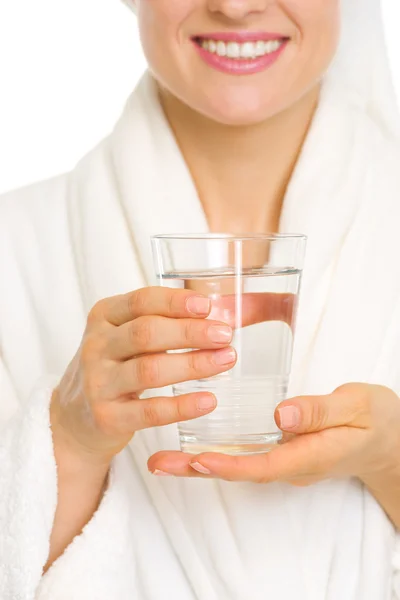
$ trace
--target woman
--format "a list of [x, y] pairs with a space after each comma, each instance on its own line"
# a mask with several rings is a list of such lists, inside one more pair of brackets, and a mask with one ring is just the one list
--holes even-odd
[[[143, 45], [151, 70], [134, 92], [115, 131], [67, 175], [11, 194], [0, 200], [0, 277], [6, 284], [0, 297], [1, 407], [4, 424], [0, 457], [0, 598], [45, 599], [241, 600], [248, 599], [400, 600], [400, 551], [397, 531], [400, 526], [400, 297], [398, 217], [399, 170], [398, 123], [383, 41], [378, 0], [316, 0], [136, 0]], [[236, 359], [217, 324], [205, 320], [211, 306], [196, 292], [151, 289], [152, 266], [148, 240], [151, 233], [207, 231], [297, 231], [310, 237], [299, 315], [290, 399], [281, 404], [275, 418], [283, 430], [295, 436], [268, 455], [236, 458], [215, 454], [187, 456], [177, 451], [175, 422], [212, 411], [216, 401], [209, 394], [170, 399], [164, 387], [184, 378], [208, 376], [230, 369]], [[187, 354], [163, 354], [168, 348], [202, 347], [197, 363]]]

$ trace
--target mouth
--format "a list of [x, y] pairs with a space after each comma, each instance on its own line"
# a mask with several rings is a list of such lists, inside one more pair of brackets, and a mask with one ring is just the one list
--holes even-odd
[[[196, 36], [192, 39], [201, 48], [212, 54], [216, 54], [221, 57], [227, 57], [235, 60], [246, 60], [253, 59], [277, 52], [288, 40], [289, 38], [271, 34], [264, 34], [264, 37], [260, 34], [215, 34], [208, 36]], [[251, 37], [255, 39], [242, 39]], [[263, 37], [269, 39], [260, 39]]]
[[250, 32], [217, 33], [195, 36], [192, 39], [201, 57], [209, 65], [221, 71], [231, 74], [252, 74], [270, 67], [278, 58], [290, 40], [290, 38], [278, 34]]

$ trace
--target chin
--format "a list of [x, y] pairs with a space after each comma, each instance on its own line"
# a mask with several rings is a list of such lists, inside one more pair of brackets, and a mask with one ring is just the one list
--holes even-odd
[[206, 101], [195, 109], [214, 121], [225, 125], [236, 126], [248, 126], [260, 123], [270, 118], [280, 110], [276, 103], [269, 102], [266, 98], [256, 94], [252, 96], [232, 96], [226, 97], [226, 95], [210, 94]]

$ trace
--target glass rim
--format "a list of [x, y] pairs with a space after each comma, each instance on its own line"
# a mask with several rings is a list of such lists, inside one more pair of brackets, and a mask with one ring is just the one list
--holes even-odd
[[307, 240], [307, 236], [305, 234], [283, 233], [269, 234], [245, 233], [240, 235], [225, 233], [178, 233], [174, 234], [157, 234], [151, 236], [151, 240], [181, 241], [183, 240], [214, 241], [229, 241], [233, 242], [250, 241], [267, 241], [290, 240]]

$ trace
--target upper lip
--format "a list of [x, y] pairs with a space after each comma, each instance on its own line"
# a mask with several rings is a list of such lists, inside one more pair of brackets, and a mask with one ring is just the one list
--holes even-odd
[[289, 39], [288, 37], [278, 33], [273, 33], [262, 31], [240, 31], [235, 32], [211, 32], [206, 34], [196, 35], [192, 38], [197, 41], [208, 40], [213, 40], [227, 42], [235, 42], [239, 43], [263, 41], [280, 40], [285, 40]]

